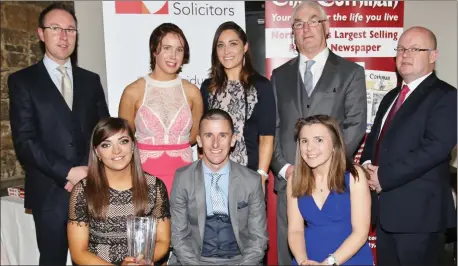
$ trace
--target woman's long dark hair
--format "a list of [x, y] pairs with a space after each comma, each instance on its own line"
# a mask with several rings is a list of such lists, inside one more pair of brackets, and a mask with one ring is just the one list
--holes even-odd
[[88, 167], [87, 185], [85, 189], [88, 207], [88, 211], [93, 218], [97, 220], [104, 220], [106, 216], [107, 210], [109, 203], [109, 186], [104, 164], [98, 158], [95, 150], [103, 141], [119, 132], [127, 132], [133, 143], [133, 155], [130, 163], [132, 178], [132, 191], [135, 210], [137, 216], [144, 216], [149, 203], [148, 194], [148, 190], [146, 180], [144, 176], [135, 137], [133, 132], [126, 120], [119, 118], [107, 118], [100, 121], [95, 127], [92, 134], [91, 139]]
[[[239, 25], [232, 21], [228, 21], [220, 25], [216, 31], [214, 37], [212, 47], [211, 63], [210, 74], [210, 84], [208, 88], [210, 93], [214, 92], [217, 94], [222, 93], [228, 82], [228, 78], [223, 66], [218, 58], [217, 49], [218, 40], [223, 31], [229, 30], [233, 30], [237, 35], [245, 46], [248, 42], [247, 36], [245, 32]], [[244, 56], [245, 63], [243, 64], [242, 69], [240, 75], [240, 81], [246, 93], [253, 85], [254, 87], [254, 82], [251, 78], [256, 72], [253, 66], [251, 58], [250, 49], [248, 49]]]

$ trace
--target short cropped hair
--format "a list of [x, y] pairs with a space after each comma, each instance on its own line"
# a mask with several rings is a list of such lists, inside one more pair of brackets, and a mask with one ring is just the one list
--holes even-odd
[[45, 8], [40, 14], [38, 20], [40, 29], [45, 27], [44, 23], [46, 15], [50, 12], [54, 10], [62, 10], [68, 12], [73, 18], [75, 22], [75, 25], [77, 25], [77, 20], [74, 9], [69, 6], [68, 4], [58, 3], [53, 3]]
[[234, 126], [233, 121], [230, 115], [226, 111], [219, 109], [210, 109], [210, 110], [203, 114], [203, 115], [200, 120], [199, 125], [199, 131], [204, 120], [225, 120], [229, 122], [232, 133], [234, 133]]

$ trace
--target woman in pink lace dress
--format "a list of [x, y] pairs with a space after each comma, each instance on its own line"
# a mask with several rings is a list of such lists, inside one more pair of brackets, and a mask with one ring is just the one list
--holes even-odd
[[152, 72], [144, 77], [137, 80], [126, 87], [123, 93], [119, 107], [119, 117], [126, 119], [135, 131], [144, 171], [160, 178], [165, 184], [170, 195], [175, 170], [192, 162], [192, 154], [191, 145], [195, 143], [198, 130], [198, 124], [203, 111], [202, 97], [198, 88], [194, 85], [178, 76], [184, 64], [189, 62], [189, 48], [188, 43], [181, 29], [172, 23], [164, 23], [157, 27], [151, 34], [149, 43], [150, 51], [150, 65]]

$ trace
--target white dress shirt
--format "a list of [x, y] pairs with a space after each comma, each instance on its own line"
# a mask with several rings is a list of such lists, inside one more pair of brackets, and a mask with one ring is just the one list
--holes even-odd
[[306, 68], [306, 61], [310, 60], [314, 60], [315, 62], [312, 66], [310, 70], [313, 76], [313, 90], [321, 76], [326, 62], [329, 55], [329, 50], [326, 46], [326, 48], [314, 57], [315, 58], [310, 59], [305, 56], [306, 55], [300, 54], [299, 55], [299, 72], [301, 75], [302, 80], [304, 83], [304, 75]]
[[[54, 61], [45, 54], [43, 60], [43, 62], [47, 71], [60, 93], [62, 93], [62, 75], [58, 68], [60, 65]], [[70, 59], [68, 59], [64, 65], [73, 87], [73, 84], [72, 67]]]
[[[318, 54], [313, 58], [311, 59], [308, 58], [304, 55], [300, 53], [299, 56], [299, 72], [301, 76], [303, 83], [304, 81], [304, 75], [306, 68], [306, 61], [310, 60], [314, 60], [315, 62], [310, 69], [311, 72], [313, 77], [313, 90], [309, 93], [312, 93], [321, 76], [324, 69], [324, 67], [329, 55], [329, 49], [326, 47]], [[286, 181], [286, 171], [290, 164], [286, 164], [279, 172], [279, 176], [284, 178]]]
[[[404, 99], [404, 103], [406, 100], [411, 94], [418, 86], [419, 84], [425, 80], [428, 76], [432, 74], [432, 72], [430, 72], [430, 73], [415, 80], [408, 84], [403, 81], [402, 84], [401, 88], [405, 85], [407, 85], [409, 87], [409, 91], [406, 95]], [[385, 112], [380, 129], [380, 130], [378, 133], [379, 136], [380, 134], [386, 119], [392, 107], [396, 101], [399, 96], [399, 94], [397, 98], [396, 96], [395, 98], [386, 112]], [[369, 164], [367, 163], [372, 163], [371, 160], [366, 160], [362, 165]]]

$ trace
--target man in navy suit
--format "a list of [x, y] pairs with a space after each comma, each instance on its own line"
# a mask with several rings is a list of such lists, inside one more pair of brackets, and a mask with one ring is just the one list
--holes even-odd
[[77, 21], [73, 10], [61, 4], [53, 4], [43, 10], [39, 17], [38, 35], [45, 46], [45, 54], [43, 60], [36, 64], [11, 74], [8, 79], [10, 106], [10, 119], [13, 142], [17, 156], [25, 171], [25, 208], [32, 209], [40, 255], [39, 265], [66, 265], [68, 246], [66, 228], [69, 199], [69, 193], [74, 185], [87, 175], [87, 165], [89, 150], [89, 140], [93, 128], [100, 119], [109, 115], [102, 86], [98, 75], [71, 64], [70, 56], [74, 52], [77, 35]]
[[457, 92], [455, 88], [438, 78], [433, 71], [438, 54], [436, 36], [429, 30], [422, 27], [413, 27], [403, 33], [397, 46], [396, 67], [403, 80], [401, 86], [392, 90], [383, 98], [376, 115], [372, 129], [367, 139], [361, 159], [365, 168], [370, 172], [369, 186], [378, 193], [373, 198], [373, 205], [376, 209], [374, 213], [377, 217], [377, 257], [379, 266], [404, 265], [438, 265], [440, 253], [443, 246], [443, 234], [448, 227], [456, 226], [456, 219], [449, 178], [449, 170], [450, 154], [457, 141]]

